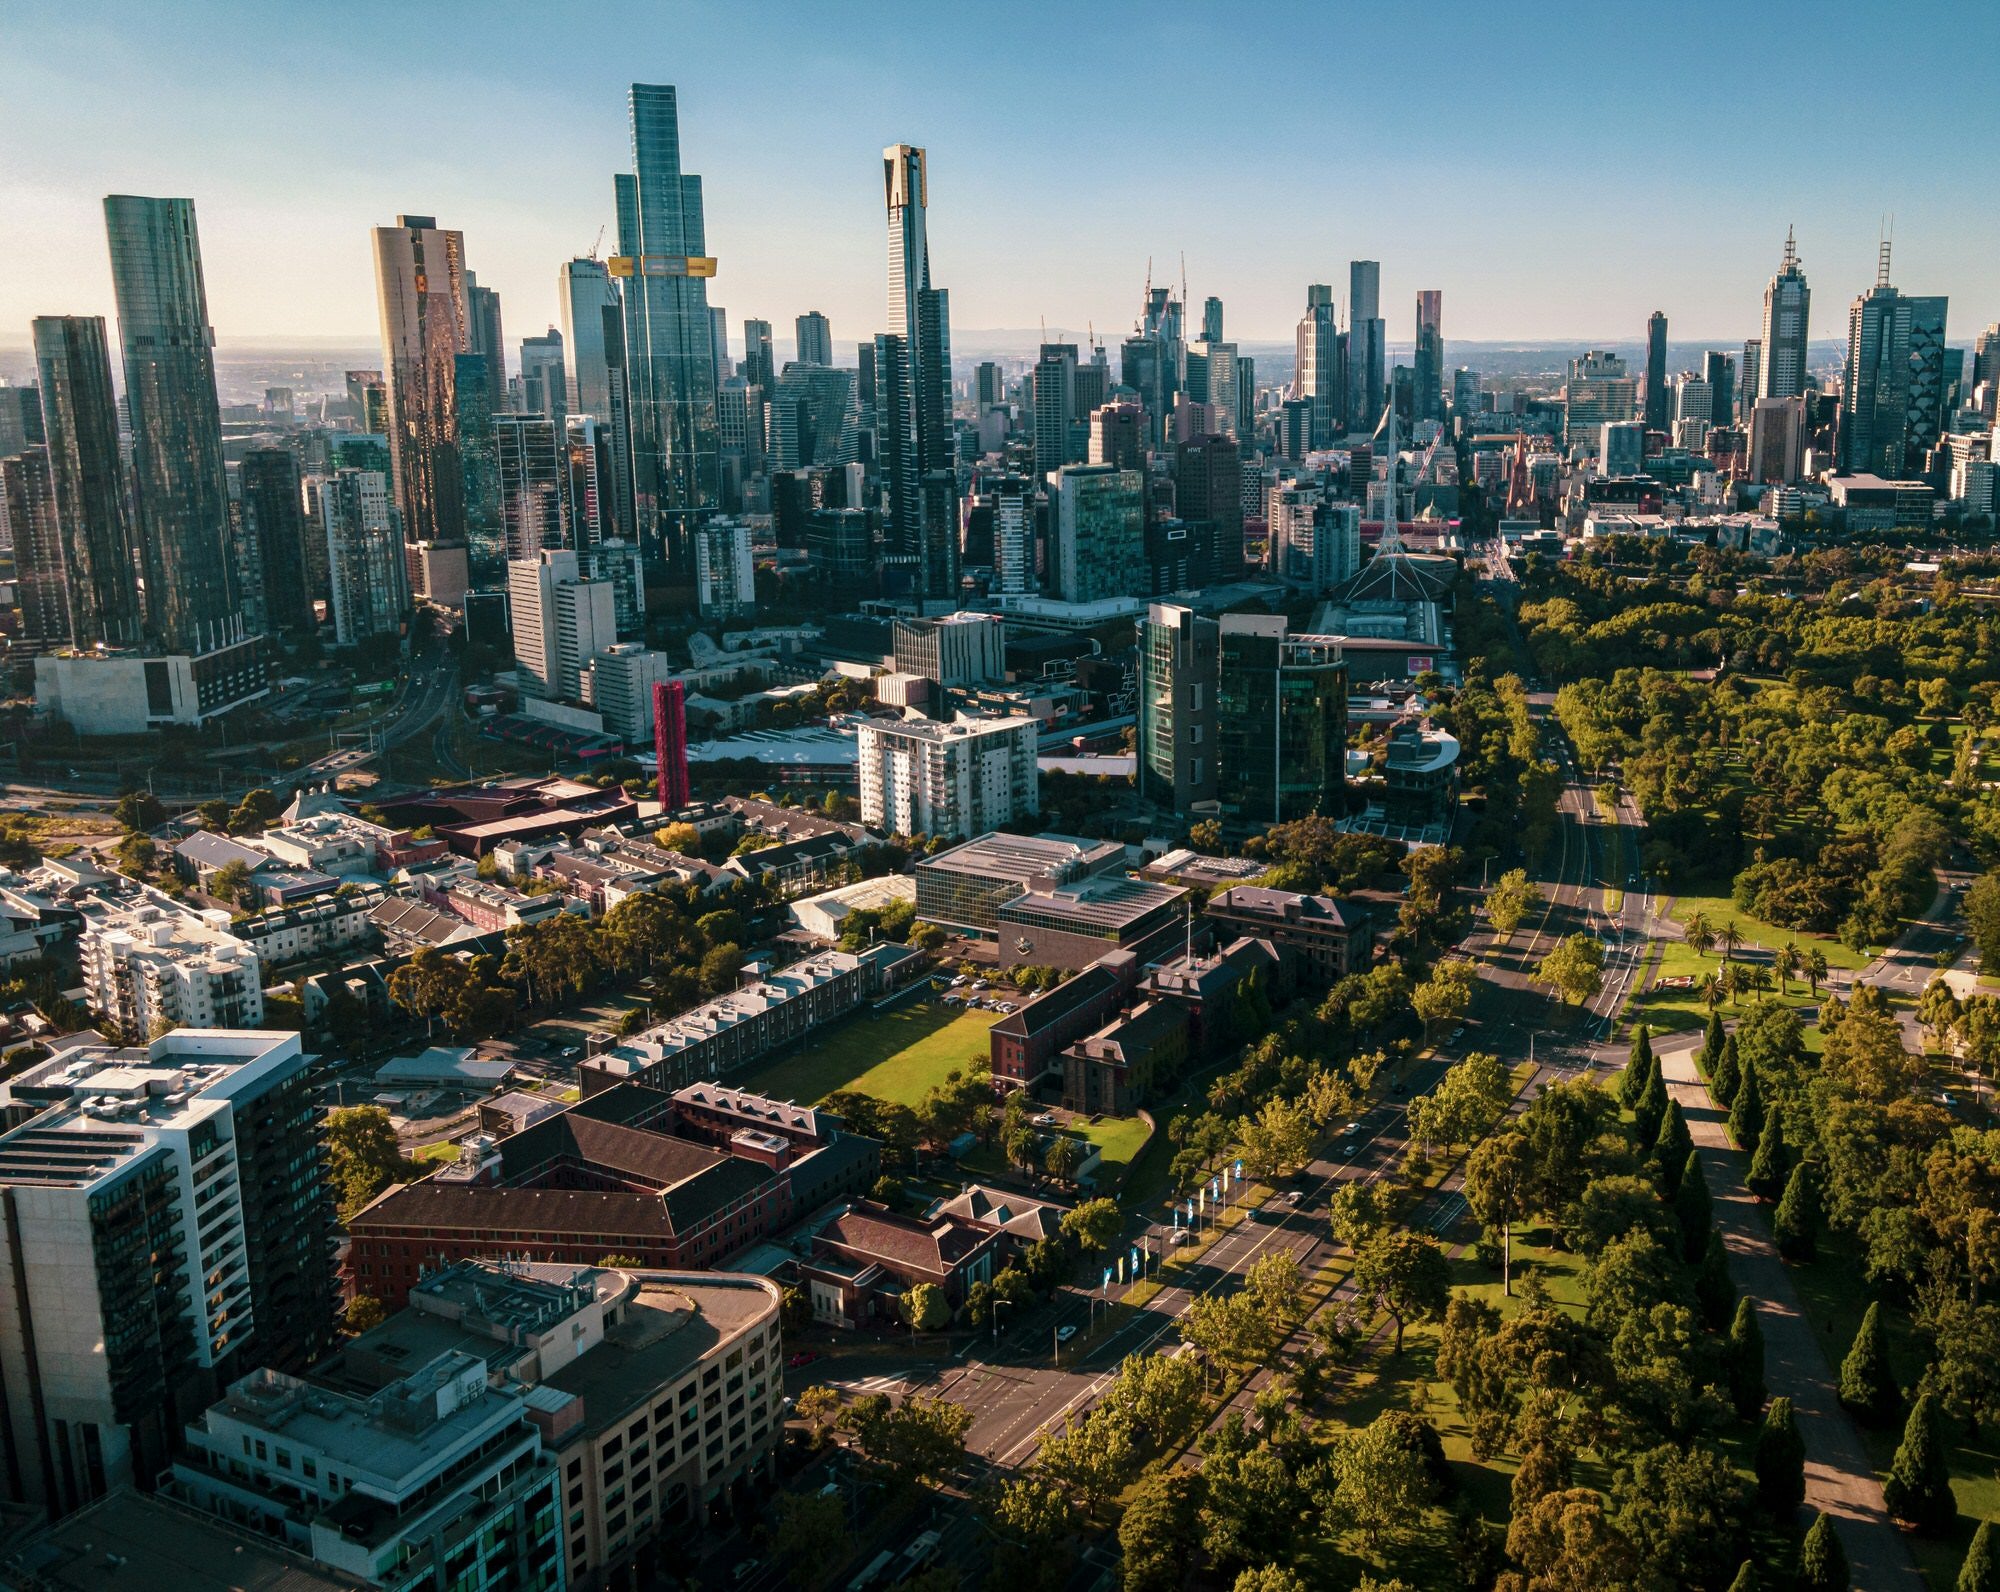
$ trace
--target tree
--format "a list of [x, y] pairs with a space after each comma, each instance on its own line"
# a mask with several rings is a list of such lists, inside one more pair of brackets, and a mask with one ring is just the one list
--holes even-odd
[[1089, 1254], [1103, 1254], [1117, 1243], [1123, 1230], [1124, 1215], [1114, 1200], [1096, 1197], [1064, 1213], [1060, 1224], [1062, 1232]]
[[1472, 993], [1478, 981], [1476, 965], [1468, 960], [1453, 958], [1437, 963], [1429, 978], [1415, 986], [1411, 993], [1412, 1005], [1429, 1038], [1448, 1025], [1460, 1020], [1469, 1008]]
[[1643, 1146], [1655, 1141], [1665, 1118], [1670, 1101], [1662, 1072], [1656, 1067], [1651, 1072], [1644, 1090], [1634, 1111], [1634, 1138]]
[[1918, 1397], [1909, 1414], [1902, 1439], [1883, 1487], [1885, 1505], [1893, 1516], [1928, 1534], [1947, 1530], [1957, 1518], [1957, 1504], [1951, 1488], [1948, 1460], [1939, 1427], [1939, 1413], [1935, 1395], [1925, 1392]]
[[1148, 1474], [1134, 1487], [1120, 1518], [1117, 1535], [1123, 1559], [1122, 1578], [1123, 1592], [1171, 1592], [1185, 1584], [1191, 1567], [1198, 1561], [1201, 1543], [1200, 1511], [1207, 1492], [1201, 1472], [1170, 1467]]
[[149, 791], [133, 791], [126, 793], [119, 798], [114, 811], [115, 820], [128, 832], [143, 832], [158, 828], [167, 820], [163, 804]]
[[1188, 840], [1191, 848], [1207, 855], [1221, 855], [1224, 842], [1222, 827], [1218, 821], [1211, 819], [1197, 820], [1190, 828]]
[[1991, 1519], [1981, 1521], [1974, 1534], [1955, 1585], [1955, 1592], [2000, 1592], [2000, 1547], [1996, 1545]]
[[1698, 911], [1688, 917], [1684, 925], [1684, 940], [1701, 956], [1714, 946], [1716, 936], [1705, 913]]
[[1840, 1403], [1871, 1425], [1887, 1425], [1901, 1407], [1901, 1393], [1892, 1371], [1881, 1316], [1880, 1301], [1870, 1303], [1841, 1366], [1839, 1388]]
[[1735, 921], [1732, 919], [1725, 922], [1721, 929], [1716, 932], [1716, 941], [1721, 946], [1724, 961], [1729, 963], [1734, 953], [1743, 944], [1743, 936]]
[[1231, 1592], [1306, 1592], [1306, 1584], [1295, 1571], [1280, 1565], [1272, 1564], [1242, 1570], [1232, 1584]]
[[1620, 1103], [1627, 1109], [1635, 1109], [1657, 1068], [1650, 1041], [1650, 1027], [1642, 1023], [1636, 1029], [1627, 1065], [1620, 1077], [1619, 1086]]
[[1644, 1566], [1650, 1567], [1665, 1583], [1703, 1587], [1717, 1586], [1740, 1551], [1740, 1526], [1745, 1489], [1728, 1462], [1709, 1446], [1665, 1443], [1633, 1455], [1617, 1482], [1615, 1492], [1621, 1501], [1616, 1522]]
[[1775, 965], [1781, 981], [1781, 993], [1788, 993], [1788, 980], [1796, 975], [1802, 964], [1802, 955], [1796, 944], [1788, 939], [1777, 953], [1775, 959]]
[[1828, 959], [1821, 948], [1814, 946], [1807, 950], [1802, 961], [1802, 970], [1810, 985], [1812, 996], [1817, 999], [1819, 986], [1827, 979], [1829, 971]]
[[1816, 1179], [1810, 1162], [1802, 1162], [1792, 1170], [1773, 1220], [1774, 1238], [1782, 1255], [1796, 1262], [1810, 1261], [1816, 1256], [1820, 1213]]
[[1336, 1442], [1329, 1463], [1334, 1483], [1329, 1498], [1335, 1518], [1359, 1532], [1372, 1550], [1386, 1535], [1408, 1528], [1427, 1509], [1435, 1494], [1435, 1484], [1422, 1454], [1408, 1441], [1394, 1418], [1404, 1412], [1389, 1412]]
[[1353, 1277], [1357, 1295], [1388, 1311], [1396, 1327], [1394, 1352], [1401, 1356], [1406, 1326], [1412, 1322], [1441, 1319], [1450, 1298], [1449, 1271], [1443, 1252], [1431, 1237], [1405, 1232], [1388, 1232], [1375, 1235], [1356, 1258]]
[[1678, 1101], [1669, 1101], [1654, 1140], [1654, 1155], [1659, 1167], [1659, 1178], [1662, 1194], [1670, 1201], [1677, 1195], [1684, 1170], [1693, 1151], [1692, 1139]]
[[1740, 1150], [1755, 1154], [1764, 1120], [1762, 1097], [1756, 1066], [1751, 1062], [1745, 1062], [1739, 1087], [1731, 1107], [1728, 1123], [1729, 1134]]
[[1731, 1400], [1740, 1416], [1747, 1419], [1763, 1405], [1765, 1397], [1763, 1336], [1752, 1299], [1744, 1298], [1739, 1302], [1724, 1348], [1724, 1366]]
[[270, 789], [261, 787], [248, 790], [228, 818], [228, 829], [235, 834], [260, 833], [275, 822], [283, 810]]
[[1988, 873], [1974, 882], [1962, 898], [1962, 909], [1972, 933], [1972, 938], [1979, 954], [1982, 972], [2000, 975], [2000, 873]]
[[1789, 1153], [1784, 1140], [1782, 1103], [1774, 1102], [1770, 1107], [1746, 1181], [1751, 1191], [1767, 1201], [1778, 1199], [1785, 1190], [1791, 1170]]
[[973, 1418], [970, 1411], [943, 1398], [916, 1396], [891, 1409], [886, 1398], [877, 1395], [854, 1400], [844, 1418], [866, 1458], [889, 1469], [902, 1484], [939, 1482], [951, 1474], [963, 1460], [965, 1435]]
[[456, 957], [435, 946], [423, 946], [388, 976], [387, 989], [391, 1000], [404, 1011], [423, 1020], [428, 1038], [434, 1022], [453, 1001], [466, 977], [466, 968]]
[[824, 1384], [817, 1384], [806, 1388], [798, 1394], [795, 1404], [795, 1414], [807, 1424], [814, 1448], [821, 1447], [838, 1420], [842, 1409], [842, 1400], [837, 1388]]
[[1710, 1228], [1694, 1281], [1695, 1296], [1704, 1324], [1710, 1331], [1719, 1332], [1731, 1321], [1735, 1307], [1735, 1290], [1728, 1273], [1726, 1249], [1719, 1233]]
[[1587, 934], [1577, 933], [1568, 936], [1536, 965], [1534, 980], [1551, 988], [1567, 1003], [1578, 1006], [1593, 999], [1602, 991], [1604, 976], [1604, 948], [1602, 942]]
[[251, 871], [244, 861], [237, 859], [225, 864], [210, 876], [207, 893], [217, 900], [232, 905], [247, 905], [244, 899], [251, 891]]
[[380, 1325], [386, 1317], [385, 1309], [380, 1300], [368, 1295], [357, 1295], [347, 1303], [343, 1318], [344, 1327], [351, 1334], [358, 1335]]
[[1795, 1585], [1799, 1592], [1851, 1592], [1850, 1572], [1845, 1552], [1830, 1517], [1822, 1513], [1817, 1515], [1805, 1538], [1801, 1551], [1799, 1572]]
[[1503, 1294], [1511, 1296], [1511, 1226], [1527, 1207], [1534, 1181], [1534, 1155], [1524, 1134], [1516, 1130], [1490, 1136], [1475, 1146], [1465, 1164], [1464, 1196], [1476, 1219], [1490, 1229], [1497, 1229], [1502, 1239], [1503, 1271]]
[[328, 1170], [342, 1221], [348, 1221], [387, 1187], [406, 1178], [412, 1169], [404, 1157], [386, 1109], [373, 1105], [337, 1108], [325, 1114], [325, 1138], [329, 1151]]
[[1762, 1592], [1762, 1585], [1753, 1562], [1746, 1559], [1741, 1565], [1735, 1578], [1730, 1584], [1728, 1592]]
[[1755, 1445], [1754, 1466], [1759, 1500], [1773, 1516], [1786, 1521], [1803, 1501], [1805, 1448], [1797, 1428], [1791, 1398], [1779, 1396], [1772, 1399]]
[[1696, 1058], [1698, 1069], [1705, 1078], [1713, 1078], [1727, 1036], [1720, 1014], [1711, 1010], [1703, 1041]]
[[905, 1290], [899, 1302], [899, 1314], [914, 1333], [939, 1331], [950, 1322], [951, 1307], [941, 1288], [929, 1283], [918, 1283]]
[[1051, 1136], [1044, 1160], [1044, 1167], [1050, 1177], [1063, 1182], [1071, 1181], [1086, 1157], [1082, 1143], [1071, 1135], [1059, 1133]]
[[1685, 1157], [1680, 1178], [1672, 1202], [1675, 1218], [1680, 1231], [1682, 1257], [1689, 1264], [1695, 1264], [1700, 1260], [1713, 1228], [1712, 1204], [1697, 1152], [1691, 1149]]
[[1524, 869], [1517, 868], [1504, 872], [1488, 893], [1486, 904], [1488, 919], [1497, 935], [1503, 938], [1510, 936], [1531, 911], [1543, 902], [1543, 895], [1539, 887], [1530, 881]]
[[826, 1578], [829, 1568], [844, 1561], [850, 1549], [845, 1503], [841, 1497], [809, 1493], [782, 1492], [774, 1504], [769, 1532], [772, 1552], [796, 1586], [811, 1587]]
[[1717, 1062], [1711, 1077], [1710, 1091], [1717, 1102], [1726, 1110], [1732, 1107], [1741, 1087], [1741, 1071], [1737, 1041], [1734, 1035], [1728, 1035], [1720, 1049]]
[[1567, 1588], [1620, 1589], [1631, 1587], [1636, 1567], [1631, 1546], [1606, 1515], [1603, 1497], [1587, 1488], [1572, 1488], [1546, 1493], [1527, 1510], [1514, 1513], [1507, 1532], [1507, 1552], [1526, 1572], [1526, 1580], [1502, 1581], [1501, 1586], [1519, 1587], [1525, 1592], [1567, 1592]]

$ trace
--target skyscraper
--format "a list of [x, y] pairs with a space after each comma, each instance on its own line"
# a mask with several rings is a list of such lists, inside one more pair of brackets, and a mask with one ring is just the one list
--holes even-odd
[[1201, 339], [1204, 343], [1214, 344], [1224, 341], [1224, 303], [1218, 296], [1210, 296], [1204, 302]]
[[1748, 426], [1757, 402], [1762, 380], [1762, 358], [1763, 346], [1761, 340], [1752, 338], [1744, 342], [1740, 358], [1738, 389], [1738, 423]]
[[1912, 302], [1889, 283], [1890, 245], [1882, 243], [1876, 285], [1852, 302], [1841, 396], [1838, 451], [1842, 470], [1847, 473], [1867, 472], [1895, 478], [1903, 472], [1910, 399]]
[[1153, 602], [1139, 628], [1138, 645], [1140, 680], [1137, 741], [1140, 792], [1145, 799], [1183, 813], [1199, 802], [1212, 801], [1216, 795], [1215, 715], [1218, 644], [1218, 624], [1182, 606]]
[[134, 551], [127, 515], [117, 416], [105, 323], [100, 317], [45, 317], [34, 320], [33, 335], [55, 509], [65, 571], [70, 620], [78, 646], [136, 644], [141, 638], [141, 611]]
[[317, 517], [326, 540], [331, 612], [337, 646], [353, 646], [377, 635], [394, 635], [406, 608], [406, 559], [394, 533], [387, 478], [379, 471], [343, 467], [317, 483]]
[[1220, 618], [1216, 719], [1219, 762], [1217, 791], [1225, 820], [1255, 830], [1301, 817], [1343, 812], [1347, 671], [1337, 637], [1288, 634], [1284, 615], [1229, 614]]
[[508, 562], [509, 608], [518, 679], [529, 694], [546, 699], [579, 700], [585, 667], [596, 653], [617, 642], [612, 582], [584, 579], [576, 551], [550, 547]]
[[1032, 379], [1034, 466], [1036, 477], [1043, 480], [1066, 463], [1075, 462], [1069, 440], [1077, 419], [1074, 407], [1074, 388], [1078, 349], [1074, 343], [1042, 343]]
[[1418, 292], [1416, 304], [1416, 334], [1413, 375], [1416, 419], [1442, 421], [1444, 417], [1442, 316], [1442, 293], [1438, 289]]
[[1647, 321], [1647, 354], [1644, 382], [1642, 419], [1647, 430], [1666, 431], [1668, 418], [1667, 385], [1667, 339], [1668, 321], [1663, 311], [1655, 311]]
[[633, 171], [615, 179], [620, 254], [610, 262], [613, 274], [625, 279], [626, 354], [631, 390], [635, 513], [642, 545], [660, 549], [675, 568], [687, 568], [690, 518], [717, 506], [719, 497], [719, 441], [712, 323], [705, 285], [717, 268], [706, 252], [701, 178], [683, 174], [675, 89], [670, 85], [634, 84], [629, 91]]
[[1379, 305], [1380, 263], [1372, 261], [1350, 262], [1348, 361], [1349, 397], [1346, 418], [1348, 430], [1372, 430], [1380, 417], [1386, 398], [1386, 332]]
[[726, 308], [712, 305], [709, 310], [713, 348], [712, 361], [718, 391], [723, 382], [737, 374], [729, 356], [728, 318]]
[[544, 335], [523, 339], [520, 348], [520, 363], [523, 412], [546, 415], [561, 429], [568, 416], [568, 383], [563, 335], [551, 326]]
[[[892, 506], [914, 496], [919, 506], [917, 524], [890, 522], [891, 538], [904, 556], [917, 559], [920, 596], [932, 600], [955, 600], [958, 588], [958, 514], [953, 433], [948, 294], [932, 285], [927, 236], [927, 161], [924, 149], [900, 143], [883, 150], [885, 201], [889, 236], [888, 330], [901, 341], [895, 352], [907, 365], [901, 415], [888, 419], [911, 443], [899, 467], [917, 474], [915, 492], [901, 485], [891, 495]], [[878, 399], [877, 433], [885, 423]]]
[[34, 445], [0, 458], [0, 528], [10, 545], [15, 575], [13, 604], [18, 623], [19, 644], [34, 652], [70, 647], [75, 635], [69, 593], [71, 584], [51, 479], [49, 451], [46, 445]]
[[795, 323], [797, 363], [831, 367], [834, 362], [829, 318], [819, 311], [810, 311], [797, 317]]
[[1800, 396], [1806, 391], [1808, 378], [1807, 355], [1810, 291], [1796, 252], [1793, 231], [1788, 228], [1783, 260], [1766, 289], [1762, 327], [1760, 377], [1756, 397], [1765, 398]]
[[[465, 539], [464, 468], [459, 445], [456, 357], [469, 350], [465, 313], [463, 235], [439, 228], [432, 216], [401, 215], [394, 227], [377, 228], [373, 232], [386, 380], [392, 479], [406, 547], [422, 543], [462, 543]], [[410, 553], [412, 587], [421, 590], [421, 560]]]
[[477, 285], [476, 274], [467, 269], [464, 273], [466, 312], [466, 352], [483, 356], [485, 361], [488, 413], [504, 412], [507, 406], [507, 368], [500, 300], [497, 291]]
[[1142, 500], [1143, 477], [1137, 472], [1121, 470], [1109, 465], [1072, 465], [1059, 472], [1055, 494], [1057, 521], [1055, 541], [1056, 589], [1065, 601], [1085, 603], [1147, 591]]
[[1905, 442], [1905, 468], [1914, 471], [1945, 429], [1948, 416], [1946, 328], [1948, 301], [1943, 295], [1910, 296], [1909, 395]]
[[606, 350], [606, 310], [622, 315], [621, 295], [606, 263], [591, 257], [568, 260], [559, 270], [558, 290], [562, 317], [562, 339], [569, 411], [609, 421], [611, 405]]
[[993, 486], [996, 591], [1003, 595], [1034, 594], [1039, 588], [1036, 552], [1036, 494], [1033, 484], [1025, 478], [1009, 474]]
[[1347, 372], [1342, 369], [1342, 339], [1337, 326], [1331, 285], [1313, 283], [1307, 287], [1307, 308], [1297, 327], [1295, 339], [1296, 364], [1295, 395], [1309, 404], [1309, 447], [1329, 447], [1344, 427], [1348, 393]]
[[746, 319], [744, 323], [745, 355], [743, 363], [743, 376], [748, 383], [768, 394], [774, 382], [775, 370], [772, 346], [772, 330], [770, 321], [759, 319]]
[[171, 650], [201, 653], [242, 638], [243, 627], [234, 569], [229, 558], [230, 514], [209, 322], [192, 200], [114, 195], [104, 201], [132, 437], [133, 492], [145, 578], [148, 629]]
[[1711, 409], [1707, 417], [1712, 426], [1727, 426], [1733, 422], [1736, 408], [1736, 363], [1732, 356], [1724, 352], [1711, 350], [1704, 353], [1703, 378], [1709, 385]]
[[298, 457], [288, 448], [259, 448], [245, 452], [239, 468], [240, 505], [245, 539], [255, 545], [262, 576], [265, 622], [273, 629], [301, 632], [312, 628], [313, 612], [305, 559], [305, 527]]
[[493, 410], [486, 355], [470, 353], [456, 356], [454, 397], [460, 441], [461, 482], [470, 561], [475, 562], [474, 579], [481, 584], [499, 575], [498, 562], [504, 558], [499, 535], [499, 505]]

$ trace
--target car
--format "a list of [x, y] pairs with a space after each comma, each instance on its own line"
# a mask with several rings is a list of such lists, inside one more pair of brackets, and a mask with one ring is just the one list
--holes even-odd
[[1462, 1025], [1455, 1028], [1450, 1035], [1448, 1042], [1455, 1045], [1461, 1042], [1465, 1036], [1466, 1028]]
[[1058, 1120], [1054, 1112], [1044, 1111], [1033, 1118], [1034, 1124], [1038, 1126], [1054, 1126]]
[[953, 977], [950, 981], [949, 987], [954, 989], [959, 988], [965, 985], [967, 981], [966, 976], [961, 974]]
[[809, 1351], [802, 1351], [791, 1356], [787, 1361], [787, 1368], [796, 1369], [813, 1364], [819, 1357], [816, 1353]]
[[751, 1578], [761, 1566], [761, 1560], [754, 1558], [738, 1561], [731, 1572], [733, 1582], [739, 1585]]
[[1362, 1132], [1362, 1125], [1358, 1120], [1348, 1122], [1342, 1129], [1343, 1136], [1352, 1136]]
[[1065, 1324], [1057, 1329], [1056, 1336], [1057, 1343], [1067, 1343], [1075, 1337], [1077, 1330], [1076, 1326], [1072, 1324]]
[[1343, 1158], [1351, 1159], [1357, 1153], [1358, 1145], [1352, 1141], [1341, 1147], [1340, 1153]]
[[1194, 1236], [1187, 1228], [1178, 1228], [1173, 1230], [1169, 1240], [1170, 1246], [1179, 1247], [1193, 1242]]
[[1285, 1203], [1290, 1206], [1297, 1206], [1303, 1198], [1302, 1191], [1292, 1190], [1285, 1195]]

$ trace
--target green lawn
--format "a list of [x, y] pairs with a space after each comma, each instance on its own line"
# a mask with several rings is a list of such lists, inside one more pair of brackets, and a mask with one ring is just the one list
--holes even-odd
[[1099, 1185], [1108, 1192], [1121, 1185], [1132, 1162], [1148, 1142], [1149, 1132], [1144, 1118], [1133, 1117], [1107, 1117], [1096, 1123], [1073, 1123], [1074, 1130], [1101, 1150], [1103, 1159]]
[[886, 1014], [862, 1013], [810, 1039], [776, 1059], [746, 1069], [730, 1082], [771, 1097], [813, 1104], [839, 1090], [852, 1089], [913, 1107], [952, 1069], [986, 1065], [990, 1052], [988, 1031], [999, 1015], [928, 1000], [901, 1006]]

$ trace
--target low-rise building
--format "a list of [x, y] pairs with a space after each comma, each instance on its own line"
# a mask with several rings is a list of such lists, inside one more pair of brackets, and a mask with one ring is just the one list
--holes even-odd
[[992, 1280], [1003, 1241], [1000, 1232], [943, 1213], [922, 1219], [904, 1216], [870, 1200], [858, 1200], [835, 1215], [813, 1235], [811, 1255], [798, 1263], [816, 1321], [854, 1327], [879, 1319], [894, 1319], [901, 1294], [921, 1283], [938, 1286], [954, 1312], [961, 1308], [973, 1283]]
[[585, 1097], [623, 1082], [637, 1082], [656, 1089], [677, 1089], [701, 1080], [718, 1078], [854, 1010], [880, 989], [877, 963], [842, 951], [823, 951], [750, 982], [599, 1052], [579, 1068], [579, 1085]]
[[1374, 932], [1371, 915], [1348, 902], [1322, 895], [1310, 895], [1239, 884], [1210, 897], [1205, 913], [1225, 941], [1245, 936], [1267, 940], [1286, 948], [1295, 955], [1302, 976], [1315, 987], [1327, 987], [1351, 973], [1365, 971], [1373, 958]]
[[790, 902], [788, 914], [800, 930], [816, 939], [829, 942], [838, 940], [844, 931], [842, 926], [849, 914], [857, 910], [879, 911], [901, 903], [915, 904], [915, 883], [909, 875], [896, 874], [857, 882]]
[[781, 893], [798, 893], [812, 890], [837, 877], [844, 862], [857, 848], [856, 843], [837, 831], [783, 841], [736, 855], [723, 864], [724, 870], [753, 883], [768, 879], [774, 882]]
[[927, 1215], [949, 1217], [1002, 1237], [1004, 1255], [1011, 1259], [1033, 1243], [1060, 1238], [1062, 1217], [1073, 1207], [977, 1183], [966, 1185], [957, 1196], [938, 1202]]
[[390, 898], [386, 886], [370, 883], [343, 887], [333, 893], [232, 920], [229, 932], [254, 948], [264, 966], [279, 966], [295, 961], [341, 951], [360, 944], [372, 944], [378, 937], [372, 914]]
[[1188, 1013], [1190, 1048], [1203, 1059], [1218, 1056], [1268, 1030], [1269, 1010], [1283, 1005], [1293, 995], [1295, 960], [1290, 950], [1266, 940], [1245, 937], [1234, 940], [1213, 953], [1198, 952], [1170, 959], [1148, 971], [1143, 987], [1152, 998], [1181, 1006]]
[[1185, 1005], [1164, 1000], [1148, 1000], [1062, 1052], [1063, 1105], [1066, 1110], [1087, 1114], [1132, 1115], [1148, 1101], [1156, 1086], [1169, 1085], [1178, 1077], [1189, 1051], [1191, 1022]]
[[1057, 1065], [1057, 1057], [1068, 1045], [1099, 1028], [1122, 1007], [1140, 980], [1140, 960], [1130, 952], [1113, 951], [1064, 982], [1026, 1002], [989, 1028], [990, 1068], [996, 1087], [1030, 1086]]

